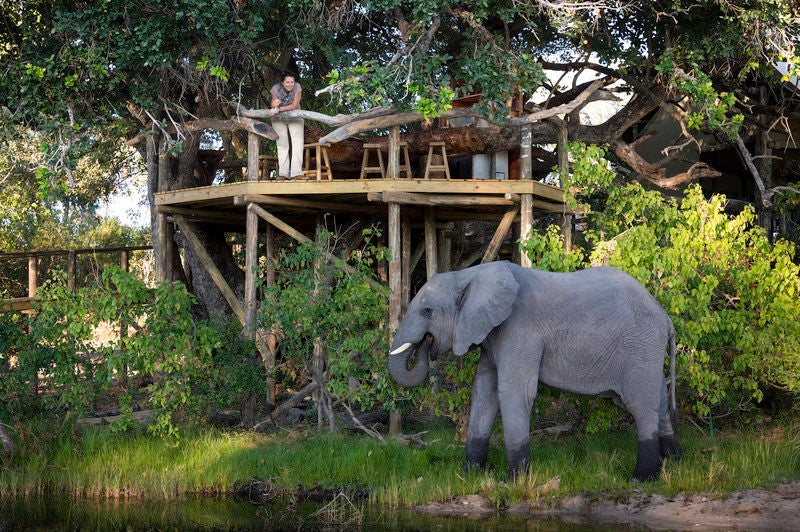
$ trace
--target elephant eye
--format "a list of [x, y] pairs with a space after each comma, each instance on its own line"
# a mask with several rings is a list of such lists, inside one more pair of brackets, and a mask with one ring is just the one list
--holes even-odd
[[424, 307], [420, 312], [423, 318], [428, 319], [432, 317], [433, 310], [429, 307]]

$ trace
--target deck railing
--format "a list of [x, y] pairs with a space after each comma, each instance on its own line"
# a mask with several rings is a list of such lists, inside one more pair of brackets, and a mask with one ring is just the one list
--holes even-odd
[[12, 252], [0, 253], [0, 262], [7, 261], [27, 261], [28, 269], [28, 285], [27, 296], [0, 299], [0, 311], [26, 311], [31, 309], [31, 303], [35, 298], [40, 281], [39, 276], [39, 262], [42, 257], [67, 257], [67, 278], [68, 288], [74, 291], [77, 286], [76, 282], [77, 272], [77, 261], [79, 255], [107, 255], [119, 253], [120, 257], [119, 265], [123, 270], [129, 271], [130, 252], [138, 251], [151, 250], [152, 246], [148, 245], [138, 246], [104, 247], [63, 250], [47, 250]]

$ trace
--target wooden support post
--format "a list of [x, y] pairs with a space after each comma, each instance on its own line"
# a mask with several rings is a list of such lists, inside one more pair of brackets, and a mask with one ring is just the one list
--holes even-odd
[[399, 326], [402, 311], [401, 306], [402, 295], [401, 234], [400, 205], [394, 203], [388, 203], [388, 245], [390, 254], [389, 269], [389, 285], [390, 289], [389, 310], [389, 327], [390, 333], [392, 336]]
[[38, 262], [37, 257], [33, 256], [28, 256], [28, 298], [35, 298], [37, 293]]
[[528, 124], [521, 127], [520, 138], [520, 180], [532, 180], [532, 128], [530, 124]]
[[[267, 332], [263, 330], [257, 331], [257, 338], [263, 339], [262, 343], [266, 344], [266, 349], [260, 348], [265, 369], [267, 373], [267, 405], [268, 413], [272, 412], [276, 405], [276, 380], [273, 375], [279, 342], [278, 336], [273, 328]], [[268, 289], [274, 286], [276, 281], [275, 261], [276, 255], [276, 244], [273, 226], [266, 223], [265, 238], [265, 254], [266, 258], [265, 275], [265, 284]]]
[[233, 291], [202, 244], [194, 231], [181, 215], [175, 214], [173, 217], [206, 271], [211, 277], [216, 286], [217, 286], [236, 315], [244, 326], [246, 321], [244, 309]]
[[427, 280], [438, 272], [437, 256], [437, 245], [436, 238], [435, 215], [433, 207], [424, 207], [424, 214], [425, 248]]
[[76, 291], [76, 254], [75, 250], [69, 250], [68, 255], [67, 278], [68, 285], [68, 289], [71, 293]]
[[392, 179], [397, 179], [399, 176], [399, 153], [400, 151], [399, 146], [400, 142], [399, 137], [399, 126], [390, 127], [388, 143], [388, 161], [387, 178]]
[[122, 250], [121, 252], [120, 265], [121, 269], [126, 272], [129, 272], [129, 254], [128, 250]]
[[[533, 212], [532, 205], [533, 199], [531, 194], [521, 194], [520, 211], [520, 220], [519, 237], [521, 241], [528, 238], [533, 226]], [[526, 267], [531, 267], [532, 263], [530, 258], [524, 253], [520, 253], [520, 265]]]
[[259, 137], [254, 133], [248, 131], [248, 144], [247, 167], [247, 181], [258, 181], [259, 177], [258, 175], [259, 151]]
[[[245, 295], [244, 299], [245, 333], [247, 337], [253, 338], [255, 330], [257, 305], [256, 298], [256, 287], [258, 252], [258, 215], [248, 207], [246, 221], [245, 267]], [[250, 135], [255, 136], [251, 132]]]
[[438, 268], [438, 272], [447, 272], [451, 270], [451, 261], [452, 239], [446, 235], [448, 235], [449, 229], [437, 229], [437, 236], [438, 256], [437, 260]]
[[402, 218], [401, 254], [401, 319], [410, 301], [411, 251], [411, 228], [409, 218]]
[[[560, 183], [563, 187], [569, 174], [568, 128], [565, 121], [561, 120], [557, 121], [558, 129], [558, 136], [557, 143], [558, 167]], [[564, 241], [565, 249], [569, 252], [571, 248], [572, 231], [571, 230], [571, 215], [566, 213], [558, 215], [558, 221]]]
[[490, 262], [496, 259], [498, 252], [510, 229], [516, 216], [519, 211], [519, 207], [515, 205], [507, 210], [503, 216], [487, 248], [481, 261], [482, 264]]

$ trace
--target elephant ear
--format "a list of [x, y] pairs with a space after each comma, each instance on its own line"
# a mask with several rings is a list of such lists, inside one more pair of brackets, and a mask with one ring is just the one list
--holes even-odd
[[503, 322], [510, 315], [520, 285], [511, 272], [507, 262], [494, 262], [489, 264], [464, 270], [458, 280], [460, 296], [457, 305], [456, 317], [453, 335], [453, 353], [457, 356], [462, 356], [472, 344], [480, 344], [492, 330]]

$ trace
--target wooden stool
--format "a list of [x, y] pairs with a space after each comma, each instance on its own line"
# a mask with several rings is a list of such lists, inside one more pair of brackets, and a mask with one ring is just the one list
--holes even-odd
[[[371, 144], [363, 144], [364, 151], [363, 154], [362, 165], [359, 179], [365, 179], [368, 173], [379, 173], [381, 178], [385, 178], [385, 168], [380, 144]], [[370, 157], [370, 150], [374, 150], [377, 154], [378, 166], [370, 166], [368, 165]]]
[[399, 173], [406, 172], [406, 178], [412, 178], [412, 176], [408, 146], [408, 142], [403, 141], [399, 143], [399, 150], [400, 162], [398, 171]]
[[[332, 180], [332, 172], [329, 157], [328, 147], [315, 143], [304, 144], [305, 151], [304, 158], [304, 173], [306, 177], [315, 177], [319, 181], [324, 177], [328, 180]], [[311, 167], [311, 159], [314, 159], [314, 168]]]
[[[263, 180], [272, 179], [277, 176], [278, 165], [277, 164], [277, 157], [263, 155], [259, 157], [259, 165], [258, 176], [259, 180]], [[275, 175], [272, 174], [273, 170]]]
[[[430, 172], [444, 172], [447, 180], [451, 179], [445, 145], [445, 142], [431, 142], [429, 145], [428, 156], [427, 158], [424, 179], [430, 179]], [[443, 164], [432, 164], [432, 162], [434, 148], [440, 148], [443, 161]]]

